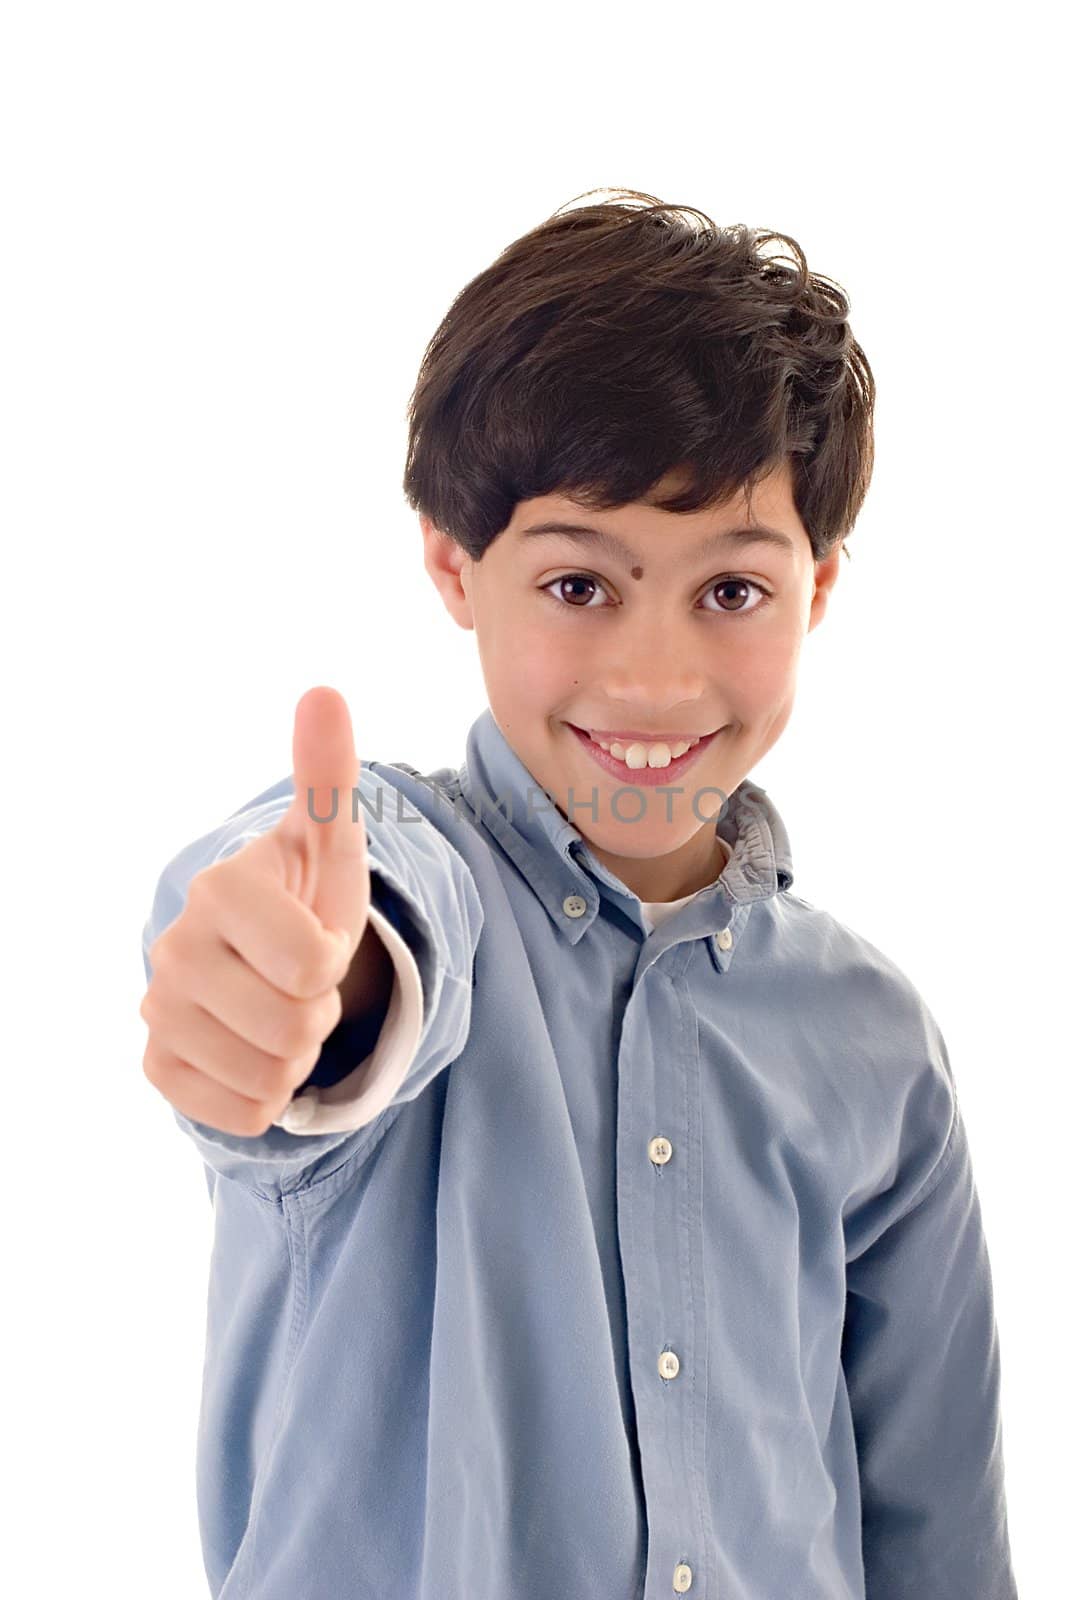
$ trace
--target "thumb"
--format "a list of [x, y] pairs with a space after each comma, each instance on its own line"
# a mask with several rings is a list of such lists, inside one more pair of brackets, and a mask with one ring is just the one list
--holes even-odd
[[369, 888], [365, 825], [358, 809], [353, 821], [353, 796], [361, 773], [347, 703], [337, 690], [323, 686], [307, 690], [296, 706], [293, 735], [294, 798], [277, 831], [286, 844], [297, 851], [301, 866], [299, 897], [314, 911], [326, 928], [343, 928], [355, 937], [361, 936], [366, 922]]

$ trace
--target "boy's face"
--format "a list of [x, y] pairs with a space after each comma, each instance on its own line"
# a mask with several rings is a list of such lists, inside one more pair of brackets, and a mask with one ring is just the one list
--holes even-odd
[[[491, 711], [512, 749], [602, 863], [644, 901], [672, 900], [714, 882], [725, 861], [713, 827], [720, 806], [780, 737], [792, 710], [802, 643], [822, 617], [838, 570], [839, 551], [817, 564], [794, 504], [788, 470], [782, 467], [753, 491], [751, 521], [781, 532], [788, 544], [731, 542], [722, 535], [749, 523], [743, 495], [712, 512], [669, 513], [638, 502], [610, 512], [591, 513], [557, 494], [524, 501], [478, 563], [422, 518], [426, 566], [457, 624], [475, 631]], [[640, 732], [683, 738], [712, 735], [697, 750], [662, 769], [635, 770], [624, 754]], [[597, 527], [625, 542], [630, 554], [610, 551], [587, 538], [529, 531], [550, 520]], [[576, 729], [622, 736], [623, 760], [593, 753], [590, 740]], [[671, 492], [681, 480], [670, 473], [656, 493]], [[527, 797], [515, 794], [510, 800], [516, 816]]]

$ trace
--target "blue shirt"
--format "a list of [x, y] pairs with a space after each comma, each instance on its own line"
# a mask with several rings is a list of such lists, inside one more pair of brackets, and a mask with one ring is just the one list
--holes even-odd
[[[1000, 1366], [989, 1263], [956, 1086], [941, 1031], [908, 978], [864, 938], [795, 894], [787, 832], [766, 791], [745, 779], [716, 823], [730, 858], [716, 882], [672, 907], [650, 910], [599, 861], [512, 751], [487, 707], [470, 728], [464, 765], [421, 776], [408, 764], [363, 761], [358, 791], [367, 828], [375, 927], [387, 928], [398, 977], [378, 1048], [343, 1021], [286, 1114], [260, 1138], [230, 1135], [171, 1111], [202, 1157], [215, 1217], [196, 1480], [203, 1553], [214, 1600], [578, 1600], [656, 1600], [678, 1593], [705, 1600], [1017, 1600], [1008, 1541], [999, 1403]], [[290, 774], [165, 866], [143, 937], [144, 952], [182, 908], [191, 876], [279, 821], [294, 794]]]

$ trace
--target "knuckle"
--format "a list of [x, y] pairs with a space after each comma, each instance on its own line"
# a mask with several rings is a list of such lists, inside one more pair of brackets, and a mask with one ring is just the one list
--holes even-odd
[[161, 974], [157, 972], [148, 986], [139, 1007], [139, 1014], [148, 1027], [158, 1035], [165, 1026], [172, 1007], [174, 992], [169, 979], [169, 974]]
[[276, 1077], [271, 1086], [270, 1095], [265, 1098], [265, 1103], [273, 1103], [272, 1117], [278, 1117], [287, 1108], [295, 1094], [310, 1075], [321, 1053], [321, 1048], [306, 1053], [301, 1057], [292, 1057], [285, 1062], [283, 1075], [280, 1079]]
[[288, 1074], [287, 1091], [290, 1097], [299, 1088], [303, 1085], [318, 1063], [322, 1052], [321, 1043], [302, 1056], [293, 1060], [288, 1063], [289, 1070]]
[[172, 943], [172, 928], [169, 928], [159, 935], [147, 949], [147, 954], [154, 976], [169, 959]]
[[280, 1077], [284, 1069], [278, 1059], [272, 1056], [262, 1056], [249, 1073], [242, 1092], [249, 1098], [261, 1104], [268, 1101], [278, 1093]]
[[262, 1136], [268, 1132], [273, 1123], [275, 1112], [268, 1107], [260, 1104], [252, 1108], [247, 1115], [242, 1118], [243, 1126], [239, 1131], [246, 1136]]
[[201, 869], [192, 875], [186, 887], [185, 903], [186, 907], [197, 904], [209, 893], [209, 878], [211, 867]]
[[318, 1033], [320, 1043], [334, 1031], [340, 1022], [343, 1014], [343, 1001], [339, 987], [335, 985], [322, 999], [321, 1004], [320, 1023]]
[[257, 1131], [251, 1124], [251, 1118], [243, 1108], [231, 1108], [228, 1104], [225, 1111], [214, 1114], [210, 1111], [206, 1111], [197, 1119], [228, 1133], [243, 1137], [249, 1136]]
[[321, 991], [319, 964], [305, 956], [290, 951], [286, 961], [286, 987], [288, 992], [299, 999], [310, 999]]
[[161, 1054], [150, 1045], [144, 1053], [142, 1061], [142, 1071], [147, 1081], [161, 1093], [165, 1093], [166, 1081], [165, 1061]]
[[294, 1000], [285, 1010], [275, 1028], [276, 1055], [288, 1060], [302, 1055], [312, 1047], [313, 1020], [309, 1013], [307, 1002]]
[[217, 863], [197, 872], [190, 880], [186, 893], [185, 911], [197, 918], [211, 914], [217, 902], [219, 880], [218, 875], [219, 869], [226, 863]]
[[189, 912], [187, 907], [169, 927], [154, 948], [152, 981], [158, 986], [172, 981], [174, 974], [182, 969], [187, 962], [189, 949], [196, 946], [189, 938]]
[[293, 1058], [301, 1057], [320, 1047], [324, 1037], [322, 1008], [320, 999], [316, 998], [302, 1003], [299, 1036], [290, 1055]]

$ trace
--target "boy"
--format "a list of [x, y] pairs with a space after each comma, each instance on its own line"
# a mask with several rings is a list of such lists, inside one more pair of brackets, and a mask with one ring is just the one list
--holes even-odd
[[749, 773], [787, 725], [804, 635], [821, 620], [871, 475], [874, 383], [835, 284], [759, 251], [768, 238], [626, 190], [626, 200], [557, 212], [466, 286], [428, 347], [413, 400], [405, 492], [420, 515], [426, 567], [453, 619], [475, 633], [490, 704], [473, 723], [459, 770], [358, 760], [346, 703], [330, 688], [311, 689], [296, 709], [292, 772], [166, 866], [145, 933], [147, 1072], [203, 1158], [215, 1215], [198, 1471], [200, 1523], [211, 1595], [228, 1600], [472, 1600], [632, 1600], [686, 1593], [701, 1600], [1011, 1600], [999, 1407], [999, 1351], [987, 1254], [953, 1074], [937, 1023], [904, 973], [863, 938], [796, 895], [784, 821]]

